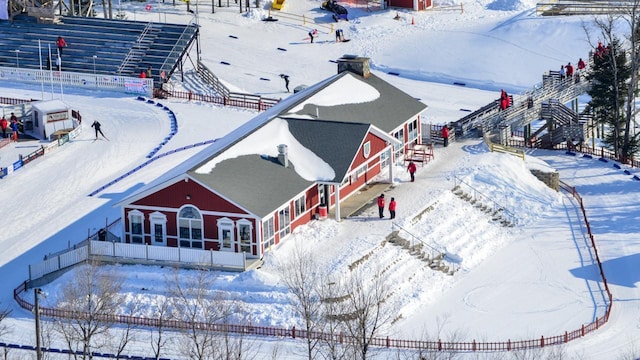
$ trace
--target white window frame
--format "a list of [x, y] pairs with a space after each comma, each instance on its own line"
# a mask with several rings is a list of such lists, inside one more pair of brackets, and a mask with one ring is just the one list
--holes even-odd
[[263, 230], [263, 239], [262, 243], [264, 244], [264, 249], [266, 250], [275, 244], [275, 220], [273, 215], [262, 222]]
[[[236, 222], [237, 233], [237, 237], [239, 244], [239, 251], [244, 252], [248, 254], [253, 254], [252, 250], [253, 240], [253, 223], [245, 219], [241, 219]], [[242, 230], [247, 227], [248, 232], [244, 233]], [[243, 234], [247, 234], [248, 238], [244, 238]]]
[[[130, 239], [131, 243], [140, 244], [144, 244], [144, 213], [138, 210], [132, 210], [128, 212], [129, 228]], [[134, 232], [134, 224], [140, 224], [140, 232]]]
[[409, 122], [408, 127], [409, 131], [408, 132], [408, 143], [412, 142], [418, 138], [418, 121], [419, 120], [415, 119], [413, 121]]
[[[167, 240], [166, 230], [167, 218], [165, 214], [160, 212], [155, 212], [150, 215], [150, 219], [151, 245], [158, 245], [166, 246]], [[161, 241], [158, 241], [157, 231], [156, 226], [161, 225], [160, 234]]]
[[[222, 251], [226, 251], [235, 252], [235, 239], [234, 224], [233, 220], [225, 217], [217, 220], [219, 249]], [[225, 234], [229, 234], [229, 238], [225, 238]]]
[[291, 213], [290, 208], [287, 204], [287, 206], [282, 208], [278, 212], [278, 219], [280, 239], [281, 240], [290, 234], [291, 232], [290, 226], [291, 222]]
[[303, 195], [294, 200], [294, 218], [297, 218], [302, 215], [306, 212], [306, 194], [303, 194]]
[[[178, 211], [177, 215], [178, 237], [178, 243], [179, 247], [193, 248], [198, 249], [204, 249], [204, 224], [202, 214], [198, 208], [192, 205], [185, 205]], [[198, 216], [197, 218], [181, 217], [182, 212], [188, 208], [193, 208]], [[183, 228], [187, 228], [189, 233], [189, 237], [183, 237], [182, 231], [183, 227], [181, 221], [187, 221], [189, 226]], [[199, 229], [200, 238], [194, 237], [195, 230]]]

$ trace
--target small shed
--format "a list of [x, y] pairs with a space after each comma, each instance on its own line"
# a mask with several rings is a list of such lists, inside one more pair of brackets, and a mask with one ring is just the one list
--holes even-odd
[[78, 126], [77, 120], [73, 119], [71, 115], [71, 109], [67, 104], [60, 100], [51, 100], [47, 101], [40, 101], [32, 103], [32, 114], [31, 119], [25, 121], [24, 128], [25, 133], [37, 138], [47, 140], [52, 140], [62, 133], [67, 133]]

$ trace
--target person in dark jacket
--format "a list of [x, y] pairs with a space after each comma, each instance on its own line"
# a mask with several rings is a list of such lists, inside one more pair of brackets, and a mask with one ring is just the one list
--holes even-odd
[[280, 74], [280, 77], [285, 80], [285, 85], [287, 92], [290, 92], [289, 86], [290, 80], [289, 81], [289, 76], [285, 74]]
[[314, 37], [315, 37], [317, 33], [317, 29], [310, 30], [308, 34], [310, 38], [310, 43], [313, 43], [314, 41]]
[[381, 219], [384, 218], [385, 203], [384, 194], [382, 194], [378, 197], [377, 201], [379, 212], [379, 216]]
[[102, 137], [106, 139], [106, 138], [102, 132], [101, 129], [101, 124], [96, 120], [92, 123], [91, 128], [92, 126], [95, 130], [95, 137], [96, 141], [98, 138], [98, 134], [102, 135]]

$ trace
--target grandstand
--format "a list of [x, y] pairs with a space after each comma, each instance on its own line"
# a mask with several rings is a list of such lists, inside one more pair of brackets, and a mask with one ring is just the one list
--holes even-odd
[[193, 23], [185, 25], [124, 20], [113, 20], [88, 17], [59, 17], [55, 23], [41, 23], [34, 17], [20, 14], [11, 21], [0, 21], [0, 31], [3, 35], [0, 39], [0, 67], [8, 67], [26, 69], [46, 69], [49, 63], [48, 52], [50, 47], [52, 52], [52, 65], [55, 66], [55, 56], [57, 49], [55, 42], [58, 36], [64, 37], [69, 46], [63, 49], [62, 61], [62, 71], [135, 77], [142, 71], [148, 69], [151, 65], [154, 84], [162, 84], [161, 72], [168, 78], [177, 70], [198, 37], [198, 26]]

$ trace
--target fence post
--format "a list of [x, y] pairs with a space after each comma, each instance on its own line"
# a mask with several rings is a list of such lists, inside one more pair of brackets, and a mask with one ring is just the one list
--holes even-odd
[[441, 339], [438, 339], [438, 351], [442, 351], [442, 344]]
[[507, 344], [507, 351], [511, 351], [511, 343], [510, 339], [508, 339]]
[[296, 330], [294, 325], [292, 328], [292, 338], [294, 338], [295, 340], [296, 336]]
[[475, 339], [473, 340], [472, 341], [472, 351], [476, 351], [476, 343]]
[[540, 347], [543, 348], [544, 346], [544, 336], [541, 336], [541, 338]]
[[191, 101], [192, 97], [192, 93], [190, 90], [188, 93], [188, 100]]
[[568, 333], [569, 332], [565, 331], [564, 340], [565, 344], [566, 343], [568, 342]]
[[388, 348], [390, 347], [390, 343], [388, 335], [386, 338], [386, 347]]

